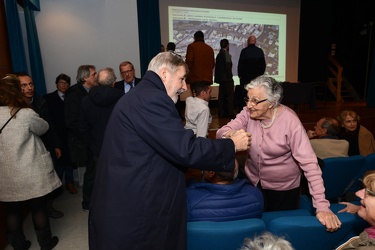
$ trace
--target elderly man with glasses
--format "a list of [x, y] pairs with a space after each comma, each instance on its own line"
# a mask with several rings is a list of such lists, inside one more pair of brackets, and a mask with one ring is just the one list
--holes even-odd
[[120, 63], [119, 68], [120, 74], [122, 78], [122, 80], [115, 83], [115, 87], [120, 89], [124, 91], [124, 93], [126, 93], [132, 89], [134, 87], [140, 82], [141, 78], [139, 78], [135, 77], [136, 71], [135, 73], [134, 65], [129, 61], [125, 61]]

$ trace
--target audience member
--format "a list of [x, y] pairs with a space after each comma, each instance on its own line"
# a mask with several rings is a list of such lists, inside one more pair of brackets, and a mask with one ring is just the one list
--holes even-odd
[[130, 61], [125, 61], [120, 63], [119, 68], [120, 73], [123, 80], [119, 81], [115, 83], [115, 87], [118, 88], [126, 93], [134, 87], [139, 83], [141, 79], [136, 77], [135, 76], [135, 69], [133, 65]]
[[244, 242], [242, 246], [239, 250], [294, 250], [290, 242], [289, 242], [283, 238], [279, 237], [268, 232], [266, 232], [261, 235], [253, 237], [255, 239], [245, 238]]
[[[39, 95], [34, 91], [34, 83], [31, 77], [26, 72], [22, 72], [15, 73], [18, 78], [20, 82], [21, 91], [26, 101], [31, 105], [33, 110], [43, 119], [48, 122], [49, 128], [46, 133], [41, 136], [43, 142], [45, 147], [50, 153], [53, 159], [58, 160], [62, 155], [61, 147], [62, 149], [62, 144], [60, 139], [55, 128], [55, 124], [53, 123], [47, 102]], [[60, 218], [64, 215], [64, 213], [55, 209], [53, 206], [53, 201], [58, 197], [60, 193], [60, 189], [57, 189], [49, 195], [47, 200], [48, 216], [55, 219]]]
[[59, 240], [57, 236], [52, 236], [46, 204], [47, 195], [62, 185], [55, 171], [50, 154], [46, 149], [40, 137], [49, 130], [49, 124], [31, 109], [31, 105], [22, 97], [19, 79], [14, 75], [7, 75], [0, 80], [0, 122], [1, 126], [0, 131], [0, 201], [4, 202], [6, 210], [6, 221], [8, 241], [14, 249], [29, 249], [31, 245], [30, 241], [26, 239], [23, 229], [23, 204], [26, 203], [31, 210], [32, 220], [39, 244], [42, 249], [51, 249], [57, 245]]
[[165, 48], [163, 44], [161, 44], [161, 52], [165, 52]]
[[74, 185], [73, 170], [69, 154], [67, 136], [67, 129], [65, 125], [65, 117], [64, 104], [65, 94], [69, 87], [70, 87], [71, 79], [68, 75], [64, 74], [59, 74], [56, 78], [55, 82], [57, 90], [45, 95], [44, 97], [51, 112], [51, 118], [57, 133], [61, 141], [61, 156], [59, 159], [55, 159], [55, 168], [58, 175], [61, 181], [65, 178], [66, 189], [71, 193], [75, 194], [78, 192]]
[[355, 112], [351, 110], [343, 110], [337, 117], [341, 124], [341, 129], [338, 135], [339, 138], [347, 140], [349, 143], [349, 153], [348, 151], [349, 156], [356, 155], [361, 155], [366, 156], [375, 152], [375, 143], [373, 135], [370, 131], [360, 124], [360, 116]]
[[186, 64], [188, 65], [189, 71], [186, 79], [186, 83], [190, 85], [191, 90], [196, 82], [204, 81], [208, 82], [212, 84], [213, 82], [213, 70], [215, 66], [214, 50], [210, 46], [205, 43], [204, 39], [204, 35], [202, 31], [197, 31], [194, 35], [194, 42], [188, 45], [186, 55]]
[[333, 157], [348, 157], [349, 142], [345, 140], [340, 140], [337, 135], [339, 131], [340, 127], [339, 126], [339, 122], [334, 118], [330, 117], [326, 117], [321, 119], [315, 124], [314, 131], [310, 130], [307, 131], [307, 134], [310, 139], [311, 145], [315, 153], [318, 158], [323, 159]]
[[254, 35], [250, 35], [247, 42], [248, 44], [247, 48], [242, 49], [238, 63], [238, 67], [237, 68], [238, 72], [238, 76], [240, 79], [240, 85], [236, 87], [236, 91], [239, 86], [238, 97], [235, 103], [238, 103], [238, 107], [241, 109], [247, 104], [242, 100], [247, 96], [247, 92], [244, 87], [252, 80], [258, 76], [265, 74], [266, 64], [264, 53], [262, 49], [256, 46], [256, 38]]
[[186, 192], [184, 170], [188, 167], [205, 169], [200, 163], [205, 162], [207, 170], [218, 171], [234, 171], [235, 151], [243, 151], [249, 148], [250, 141], [249, 134], [242, 130], [236, 133], [231, 140], [215, 140], [203, 138], [196, 138], [191, 130], [184, 129], [174, 104], [177, 100], [179, 94], [187, 89], [185, 81], [187, 66], [181, 57], [169, 52], [163, 52], [155, 56], [149, 63], [148, 70], [139, 85], [118, 101], [113, 110], [108, 122], [98, 164], [89, 217], [89, 249], [186, 249]]
[[166, 50], [167, 48], [167, 52], [175, 52], [176, 44], [173, 42], [169, 42], [167, 45]]
[[245, 100], [247, 104], [235, 119], [231, 121], [217, 131], [216, 138], [229, 138], [237, 133], [238, 129], [252, 132], [252, 145], [248, 152], [245, 167], [246, 174], [254, 186], [261, 188], [264, 198], [264, 211], [286, 210], [298, 208], [300, 189], [301, 170], [303, 171], [309, 183], [310, 192], [313, 198], [313, 206], [317, 209], [316, 218], [330, 231], [335, 231], [339, 229], [341, 223], [336, 215], [329, 210], [330, 205], [329, 201], [325, 199], [324, 188], [321, 169], [318, 164], [316, 156], [312, 148], [305, 130], [296, 113], [288, 107], [280, 104], [283, 90], [281, 84], [271, 77], [263, 75], [256, 78], [246, 85], [247, 95]]
[[232, 69], [232, 61], [231, 56], [229, 53], [229, 41], [226, 39], [222, 39], [220, 42], [221, 49], [216, 58], [215, 71], [215, 78], [214, 82], [219, 83], [218, 109], [219, 117], [227, 117], [231, 119], [235, 118], [233, 107], [234, 85]]
[[120, 97], [124, 95], [124, 92], [114, 87], [116, 77], [112, 68], [106, 68], [99, 71], [97, 79], [98, 86], [95, 86], [90, 90], [89, 94], [82, 99], [81, 108], [81, 115], [79, 123], [80, 132], [90, 152], [90, 157], [92, 154], [94, 164], [92, 168], [86, 170], [87, 177], [85, 180], [87, 184], [87, 188], [92, 190], [88, 191], [90, 198], [94, 183], [96, 167], [100, 153], [102, 145], [105, 129], [113, 108]]
[[187, 195], [187, 221], [227, 221], [254, 218], [261, 218], [263, 207], [263, 197], [261, 191], [255, 187], [246, 179], [236, 179], [238, 172], [238, 162], [235, 160], [235, 171], [228, 172], [202, 171], [203, 181], [201, 182], [194, 183], [187, 187], [186, 193]]
[[336, 249], [338, 250], [361, 249], [365, 250], [368, 249], [373, 249], [375, 245], [375, 172], [373, 171], [365, 175], [363, 182], [364, 188], [356, 192], [356, 196], [358, 196], [361, 200], [359, 206], [352, 205], [358, 209], [356, 209], [359, 216], [366, 221], [372, 226], [365, 229], [359, 236], [353, 237], [345, 243]]
[[197, 137], [207, 137], [209, 124], [212, 122], [212, 117], [210, 111], [209, 105], [209, 101], [211, 98], [211, 94], [212, 90], [209, 82], [196, 82], [192, 90], [194, 96], [190, 96], [186, 99], [185, 118], [186, 121], [185, 126], [186, 129], [192, 129], [194, 133]]
[[73, 163], [77, 167], [84, 167], [86, 168], [84, 176], [83, 187], [83, 195], [82, 208], [84, 211], [88, 211], [91, 197], [92, 185], [90, 176], [91, 172], [94, 167], [94, 164], [80, 132], [79, 125], [80, 116], [81, 116], [80, 108], [82, 100], [87, 95], [91, 88], [97, 85], [96, 80], [96, 69], [94, 65], [80, 65], [77, 70], [77, 78], [76, 76], [77, 83], [72, 86], [66, 91], [65, 100], [65, 123], [68, 130], [68, 145], [70, 152], [70, 156]]

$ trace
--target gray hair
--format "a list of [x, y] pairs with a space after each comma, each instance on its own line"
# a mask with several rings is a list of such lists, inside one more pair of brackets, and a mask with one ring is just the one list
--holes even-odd
[[266, 91], [267, 98], [270, 102], [274, 102], [275, 107], [279, 105], [281, 101], [283, 93], [283, 89], [280, 82], [277, 81], [273, 78], [269, 76], [265, 75], [261, 75], [252, 80], [252, 81], [245, 86], [245, 90], [247, 91], [256, 87], [263, 87]]
[[150, 62], [148, 66], [148, 70], [154, 72], [158, 74], [161, 69], [165, 67], [172, 73], [175, 73], [178, 69], [178, 67], [183, 66], [184, 66], [186, 70], [186, 74], [188, 74], [188, 67], [184, 60], [178, 55], [174, 53], [170, 52], [162, 52], [158, 54], [150, 61]]
[[256, 237], [252, 240], [249, 238], [245, 238], [244, 242], [242, 246], [239, 250], [294, 250], [290, 242], [289, 242], [283, 238], [274, 235], [268, 232]]
[[322, 128], [326, 128], [327, 130], [327, 134], [333, 136], [337, 135], [338, 134], [340, 129], [339, 124], [339, 122], [334, 118], [330, 117], [326, 117], [321, 126]]
[[77, 70], [77, 74], [76, 79], [78, 83], [83, 83], [85, 82], [84, 78], [86, 78], [90, 76], [90, 69], [96, 69], [94, 65], [81, 65]]
[[114, 72], [113, 68], [108, 67], [104, 69], [101, 69], [98, 74], [97, 79], [98, 85], [105, 86], [109, 86], [116, 82], [116, 76]]

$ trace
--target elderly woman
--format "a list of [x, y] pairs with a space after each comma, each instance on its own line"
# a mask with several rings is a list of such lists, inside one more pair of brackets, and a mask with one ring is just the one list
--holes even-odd
[[372, 227], [367, 228], [358, 236], [352, 238], [337, 249], [340, 250], [354, 249], [367, 250], [375, 248], [375, 172], [372, 171], [366, 175], [363, 181], [364, 188], [356, 192], [356, 195], [362, 200], [360, 201], [361, 205], [359, 206], [354, 206], [357, 211], [359, 216], [369, 223]]
[[349, 149], [348, 154], [349, 156], [356, 155], [361, 155], [366, 156], [375, 152], [375, 143], [373, 135], [370, 131], [361, 125], [360, 124], [360, 116], [356, 112], [349, 110], [343, 110], [337, 117], [341, 124], [342, 128], [338, 135], [340, 139], [346, 139], [349, 143]]
[[23, 205], [25, 203], [30, 207], [32, 218], [38, 241], [42, 249], [51, 249], [56, 246], [58, 242], [58, 238], [52, 235], [47, 211], [46, 196], [61, 185], [60, 180], [53, 168], [52, 159], [45, 147], [39, 136], [45, 133], [49, 127], [48, 123], [32, 110], [21, 94], [20, 83], [17, 77], [13, 75], [7, 75], [0, 79], [0, 195], [0, 201], [5, 203], [6, 210], [6, 214], [8, 241], [15, 249], [29, 249], [31, 244], [25, 237], [22, 226], [23, 221], [22, 217]]
[[247, 155], [245, 166], [245, 173], [252, 183], [262, 189], [264, 197], [264, 211], [269, 211], [297, 209], [300, 191], [301, 169], [304, 172], [308, 182], [313, 204], [316, 209], [316, 218], [330, 231], [335, 231], [340, 227], [341, 223], [335, 214], [331, 213], [329, 202], [325, 199], [324, 188], [321, 171], [305, 130], [295, 112], [286, 106], [280, 104], [283, 90], [280, 83], [271, 77], [263, 75], [256, 78], [246, 85], [247, 95], [245, 99], [246, 105], [236, 118], [218, 130], [216, 136], [218, 138], [230, 138], [238, 130], [242, 129], [252, 133], [252, 143]]

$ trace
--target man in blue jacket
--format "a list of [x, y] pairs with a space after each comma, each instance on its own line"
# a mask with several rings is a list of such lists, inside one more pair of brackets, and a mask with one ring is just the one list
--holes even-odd
[[227, 221], [254, 218], [260, 218], [262, 214], [264, 201], [263, 200], [263, 196], [260, 190], [252, 185], [247, 179], [236, 179], [238, 172], [238, 164], [236, 160], [236, 166], [233, 172], [228, 172], [203, 171], [203, 181], [191, 184], [187, 189], [187, 221]]
[[170, 52], [162, 52], [155, 56], [149, 64], [148, 70], [138, 85], [120, 99], [114, 107], [107, 125], [97, 167], [89, 217], [89, 250], [143, 249], [186, 250], [186, 193], [184, 171], [187, 167], [204, 169], [200, 163], [204, 162], [208, 165], [207, 170], [222, 171], [232, 171], [234, 167], [235, 152], [249, 149], [251, 142], [250, 134], [242, 130], [237, 132], [229, 139], [216, 139], [196, 138], [192, 130], [184, 129], [181, 119], [175, 107], [179, 94], [187, 89], [185, 80], [187, 72], [187, 66], [182, 58]]

